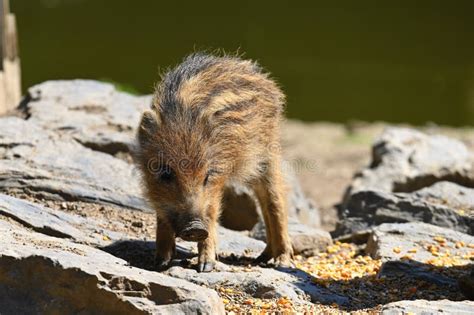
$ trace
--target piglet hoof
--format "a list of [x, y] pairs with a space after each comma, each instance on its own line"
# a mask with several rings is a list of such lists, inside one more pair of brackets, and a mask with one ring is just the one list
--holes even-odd
[[287, 268], [294, 267], [294, 266], [293, 262], [291, 258], [292, 255], [289, 253], [284, 253], [274, 258], [274, 265], [277, 267], [283, 268]]
[[210, 272], [214, 269], [215, 265], [215, 261], [206, 261], [202, 262], [199, 262], [197, 267], [197, 271], [201, 273], [202, 272]]
[[169, 268], [170, 266], [171, 259], [166, 259], [156, 256], [155, 255], [154, 264], [154, 270], [157, 271], [163, 271]]

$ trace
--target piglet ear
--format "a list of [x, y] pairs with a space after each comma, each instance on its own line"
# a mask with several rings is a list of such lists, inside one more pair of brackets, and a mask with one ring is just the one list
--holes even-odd
[[145, 111], [142, 116], [139, 126], [138, 133], [138, 138], [140, 145], [144, 145], [148, 143], [156, 134], [158, 130], [158, 121], [155, 113], [151, 111]]

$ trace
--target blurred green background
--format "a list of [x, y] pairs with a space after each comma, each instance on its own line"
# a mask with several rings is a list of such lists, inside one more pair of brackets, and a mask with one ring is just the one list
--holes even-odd
[[23, 89], [40, 82], [53, 79], [90, 78], [116, 82], [126, 89], [140, 93], [150, 93], [161, 69], [177, 63], [182, 57], [196, 49], [222, 48], [228, 51], [240, 50], [246, 57], [256, 59], [277, 78], [288, 96], [287, 116], [312, 121], [319, 120], [343, 122], [352, 120], [402, 122], [421, 124], [429, 122], [459, 126], [474, 124], [474, 0], [438, 1], [231, 1], [77, 0], [11, 0], [12, 11], [17, 15], [22, 63]]

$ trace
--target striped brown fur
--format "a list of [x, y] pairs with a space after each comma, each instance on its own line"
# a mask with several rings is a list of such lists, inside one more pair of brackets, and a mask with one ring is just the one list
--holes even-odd
[[157, 235], [157, 267], [164, 267], [171, 259], [175, 250], [175, 236], [179, 236], [190, 222], [202, 222], [208, 233], [208, 238], [198, 240], [199, 254], [199, 272], [212, 270], [216, 257], [216, 230], [224, 184], [233, 181], [243, 183], [254, 188], [261, 204], [266, 225], [268, 245], [258, 261], [267, 261], [273, 258], [276, 264], [289, 264], [292, 253], [287, 231], [286, 197], [285, 188], [281, 173], [280, 124], [284, 107], [284, 95], [274, 81], [254, 62], [230, 56], [217, 56], [198, 53], [186, 57], [180, 65], [165, 74], [156, 89], [152, 110], [143, 114], [138, 134], [137, 160], [142, 172], [147, 195], [156, 209], [158, 222]]

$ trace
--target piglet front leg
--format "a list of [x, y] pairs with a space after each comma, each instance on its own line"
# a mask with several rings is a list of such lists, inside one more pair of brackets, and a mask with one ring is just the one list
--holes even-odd
[[158, 218], [157, 219], [156, 242], [156, 248], [155, 259], [154, 264], [155, 270], [160, 271], [167, 269], [169, 265], [176, 253], [175, 232], [167, 222]]
[[198, 261], [197, 272], [209, 272], [213, 270], [215, 266], [217, 257], [216, 253], [217, 241], [217, 219], [210, 221], [208, 228], [208, 236], [205, 240], [198, 242]]

